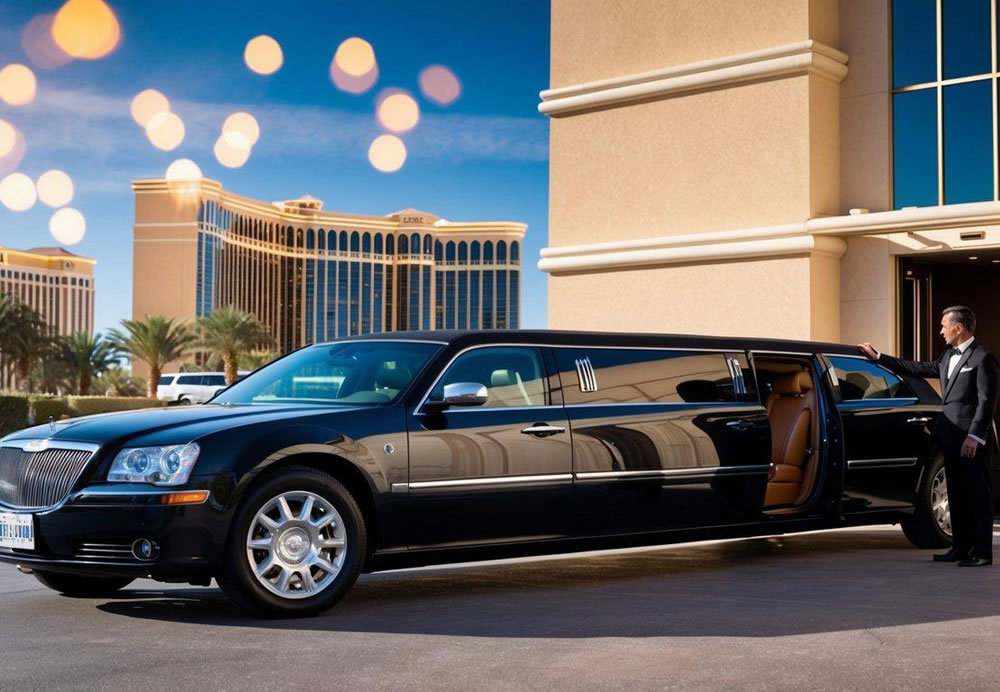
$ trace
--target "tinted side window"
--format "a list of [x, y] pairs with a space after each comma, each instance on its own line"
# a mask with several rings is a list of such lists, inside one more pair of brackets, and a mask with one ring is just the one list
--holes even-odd
[[208, 376], [204, 376], [203, 384], [209, 386], [225, 386], [225, 377], [222, 375], [210, 375]]
[[183, 375], [178, 378], [177, 384], [184, 385], [200, 385], [202, 381], [202, 376], [198, 375]]
[[173, 382], [174, 376], [161, 376], [158, 381], [158, 385], [169, 385]]
[[830, 362], [837, 380], [836, 384], [842, 401], [878, 399], [915, 396], [900, 378], [886, 369], [866, 359], [839, 357], [829, 357]]
[[443, 400], [445, 385], [462, 382], [478, 383], [486, 386], [489, 397], [484, 407], [508, 407], [541, 406], [549, 404], [540, 349], [528, 347], [487, 347], [469, 351], [458, 357], [448, 368], [436, 385], [429, 398], [433, 400]]
[[566, 404], [649, 403], [698, 403], [736, 401], [732, 377], [723, 354], [691, 351], [675, 351], [644, 349], [555, 349]]

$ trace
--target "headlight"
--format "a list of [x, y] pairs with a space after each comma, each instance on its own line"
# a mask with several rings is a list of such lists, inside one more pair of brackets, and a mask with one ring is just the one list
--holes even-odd
[[200, 452], [199, 446], [194, 442], [184, 445], [156, 447], [124, 448], [116, 455], [108, 474], [108, 481], [149, 483], [160, 486], [174, 486], [186, 483]]

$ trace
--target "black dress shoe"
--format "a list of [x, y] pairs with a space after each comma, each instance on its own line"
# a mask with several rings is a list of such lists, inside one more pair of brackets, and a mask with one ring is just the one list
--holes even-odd
[[958, 561], [958, 566], [973, 567], [992, 565], [992, 559], [974, 557], [970, 557], [959, 562]]
[[967, 559], [970, 555], [966, 552], [959, 552], [952, 549], [945, 553], [941, 554], [934, 554], [932, 560], [939, 562], [958, 562]]

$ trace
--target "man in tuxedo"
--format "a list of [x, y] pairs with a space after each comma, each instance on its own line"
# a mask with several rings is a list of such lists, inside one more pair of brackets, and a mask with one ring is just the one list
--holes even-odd
[[933, 427], [933, 435], [944, 456], [953, 539], [952, 547], [947, 553], [934, 555], [934, 561], [956, 562], [961, 566], [983, 566], [992, 564], [992, 533], [993, 513], [991, 483], [986, 445], [997, 401], [1000, 367], [995, 356], [975, 340], [976, 319], [972, 310], [964, 306], [951, 306], [942, 311], [941, 334], [949, 347], [936, 362], [902, 360], [880, 353], [869, 343], [858, 344], [859, 349], [869, 358], [900, 374], [940, 379], [943, 408]]

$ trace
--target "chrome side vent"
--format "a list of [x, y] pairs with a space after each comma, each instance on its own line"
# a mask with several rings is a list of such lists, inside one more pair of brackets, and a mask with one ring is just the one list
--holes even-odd
[[575, 360], [580, 389], [581, 392], [597, 392], [598, 386], [595, 372], [588, 357]]
[[735, 393], [739, 395], [747, 394], [747, 390], [742, 368], [739, 362], [736, 358], [728, 358], [727, 361], [733, 380]]

